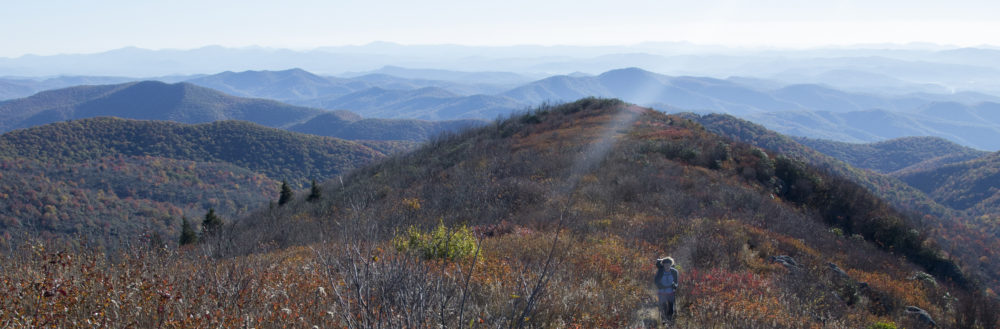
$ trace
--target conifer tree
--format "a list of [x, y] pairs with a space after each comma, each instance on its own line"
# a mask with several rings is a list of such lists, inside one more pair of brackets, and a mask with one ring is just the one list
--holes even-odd
[[182, 223], [181, 234], [179, 240], [179, 245], [185, 245], [195, 243], [197, 242], [198, 237], [187, 218], [183, 216]]
[[292, 200], [293, 196], [293, 193], [286, 181], [282, 181], [282, 184], [278, 204], [280, 206], [285, 204]]
[[311, 191], [308, 197], [307, 196], [307, 201], [312, 202], [319, 200], [321, 197], [321, 193], [320, 189], [315, 180], [312, 180], [311, 189]]
[[202, 236], [210, 236], [215, 234], [218, 230], [225, 223], [215, 213], [214, 208], [210, 208], [206, 214], [204, 219], [202, 223]]

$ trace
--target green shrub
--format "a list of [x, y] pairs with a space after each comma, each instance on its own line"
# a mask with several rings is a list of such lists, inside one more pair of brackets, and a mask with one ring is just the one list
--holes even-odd
[[890, 321], [891, 322], [878, 322], [869, 326], [868, 325], [868, 329], [897, 329], [897, 327], [895, 323]]
[[470, 255], [475, 251], [476, 245], [476, 239], [470, 230], [464, 225], [457, 228], [448, 228], [442, 222], [436, 228], [428, 232], [422, 232], [414, 226], [409, 227], [403, 234], [396, 236], [393, 240], [393, 245], [400, 251], [409, 251], [416, 252], [426, 259], [444, 259], [451, 260], [463, 258]]

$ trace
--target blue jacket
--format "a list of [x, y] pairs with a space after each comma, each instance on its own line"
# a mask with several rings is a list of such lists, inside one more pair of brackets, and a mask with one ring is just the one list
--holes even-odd
[[657, 288], [663, 291], [673, 292], [674, 289], [676, 289], [679, 281], [679, 277], [678, 272], [672, 265], [669, 269], [669, 275], [673, 277], [672, 284], [665, 284], [664, 279], [667, 274], [667, 270], [663, 266], [659, 266], [656, 275], [654, 279], [654, 283], [656, 284]]

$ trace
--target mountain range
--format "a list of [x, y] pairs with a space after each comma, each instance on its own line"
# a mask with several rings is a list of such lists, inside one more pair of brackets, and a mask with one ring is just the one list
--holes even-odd
[[1000, 107], [1000, 103], [992, 102], [984, 102], [970, 105], [953, 102], [931, 102], [909, 112], [896, 112], [877, 109], [841, 113], [829, 112], [810, 112], [806, 111], [762, 113], [750, 114], [743, 117], [780, 132], [791, 135], [858, 143], [874, 142], [909, 136], [930, 136], [941, 137], [962, 145], [982, 150], [1000, 150], [1000, 142], [997, 138], [1000, 131], [1000, 120], [995, 114]]
[[187, 83], [168, 84], [156, 81], [142, 81], [122, 84], [74, 87], [43, 92], [27, 98], [11, 100], [0, 103], [0, 131], [31, 127], [46, 123], [90, 117], [109, 116], [148, 120], [168, 120], [185, 123], [201, 123], [222, 120], [245, 120], [273, 127], [279, 127], [300, 122], [323, 112], [322, 110], [293, 106], [270, 100], [241, 98], [224, 94], [214, 90]]
[[[434, 122], [409, 119], [363, 119], [356, 114], [345, 111], [332, 111], [292, 105], [264, 99], [236, 97], [211, 89], [184, 82], [171, 84], [155, 81], [143, 81], [112, 85], [81, 86], [47, 91], [25, 98], [0, 102], [0, 131], [7, 131], [67, 120], [108, 116], [146, 120], [165, 120], [184, 123], [202, 123], [226, 120], [243, 120], [271, 127], [276, 127], [318, 135], [354, 139], [423, 141], [439, 133], [461, 129], [468, 126], [482, 124], [486, 121], [476, 119]], [[296, 72], [283, 72], [291, 75]]]
[[[556, 103], [588, 96], [611, 97], [672, 112], [690, 111], [727, 113], [746, 118], [788, 135], [851, 142], [874, 142], [908, 136], [937, 136], [966, 146], [984, 150], [1000, 150], [1000, 118], [994, 113], [1000, 106], [1000, 99], [989, 95], [969, 92], [952, 94], [912, 93], [903, 95], [873, 94], [844, 91], [821, 85], [785, 85], [774, 81], [746, 78], [717, 79], [704, 77], [667, 76], [635, 68], [612, 70], [599, 75], [573, 75], [553, 76], [494, 94], [476, 94], [477, 87], [460, 88], [461, 76], [476, 76], [473, 72], [429, 71], [388, 68], [379, 73], [359, 75], [349, 78], [323, 77], [302, 70], [229, 72], [189, 79], [174, 91], [164, 91], [163, 99], [141, 94], [136, 90], [163, 88], [150, 82], [133, 82], [129, 87], [87, 86], [88, 91], [74, 90], [76, 96], [41, 94], [34, 97], [0, 103], [0, 114], [6, 114], [4, 130], [78, 117], [75, 111], [84, 102], [96, 102], [99, 115], [129, 116], [124, 113], [103, 110], [110, 106], [126, 106], [146, 116], [130, 116], [136, 118], [170, 118], [184, 122], [200, 122], [213, 119], [244, 119], [271, 126], [285, 127], [303, 123], [322, 112], [314, 109], [348, 110], [369, 118], [421, 119], [426, 120], [481, 119], [490, 120], [546, 102]], [[220, 113], [250, 106], [281, 108], [294, 114], [280, 118], [251, 118], [249, 113]], [[260, 100], [239, 100], [196, 88], [193, 84], [211, 87], [242, 97], [270, 98], [305, 107], [274, 104], [262, 105]], [[163, 115], [152, 115], [136, 102], [141, 99], [156, 100], [157, 106], [176, 101], [181, 108]], [[212, 109], [195, 118], [193, 111], [182, 109], [185, 103], [171, 99], [183, 94], [204, 99], [186, 102]], [[119, 93], [126, 100], [108, 101], [104, 94]], [[421, 73], [453, 81], [411, 78]], [[394, 72], [408, 77], [396, 77], [385, 74]], [[207, 104], [224, 103], [213, 108]], [[42, 101], [49, 98], [67, 98]]]
[[93, 85], [116, 84], [134, 81], [136, 79], [121, 77], [74, 76], [61, 76], [59, 77], [37, 79], [21, 78], [0, 78], [0, 100], [4, 100], [27, 97], [43, 91], [83, 85]]
[[[941, 106], [993, 107], [1000, 98], [978, 93], [939, 94], [929, 93], [914, 93], [896, 96], [843, 91], [816, 84], [788, 85], [775, 82], [742, 78], [716, 79], [701, 77], [672, 77], [634, 68], [609, 71], [596, 76], [555, 76], [524, 84], [498, 93], [475, 93], [489, 90], [461, 90], [451, 82], [413, 79], [421, 70], [402, 71], [403, 77], [392, 77], [384, 74], [356, 76], [350, 79], [324, 78], [301, 71], [223, 73], [189, 81], [237, 95], [278, 99], [290, 103], [330, 109], [350, 110], [368, 117], [397, 118], [414, 118], [436, 120], [462, 118], [494, 119], [499, 114], [519, 110], [545, 102], [557, 103], [590, 96], [613, 97], [666, 110], [687, 110], [728, 113], [752, 119], [784, 133], [802, 136], [860, 142], [875, 141], [897, 137], [931, 135], [943, 137], [979, 148], [993, 149], [993, 145], [973, 144], [973, 137], [957, 133], [971, 130], [991, 130], [983, 134], [995, 134], [994, 128], [982, 127], [983, 121], [948, 118], [933, 115]], [[923, 123], [908, 130], [882, 132], [844, 123], [871, 111], [882, 111], [898, 121], [917, 115]], [[462, 76], [460, 72], [431, 72], [432, 77]], [[850, 129], [863, 130], [845, 134], [833, 133]], [[397, 73], [402, 69], [387, 69], [378, 72]], [[821, 116], [811, 121], [808, 116]]]
[[[902, 95], [874, 94], [844, 91], [817, 84], [784, 85], [776, 82], [742, 78], [718, 79], [702, 77], [672, 77], [634, 68], [609, 71], [596, 76], [554, 76], [525, 84], [500, 93], [467, 95], [432, 84], [380, 85], [355, 82], [353, 91], [345, 94], [345, 90], [320, 98], [282, 96], [284, 101], [330, 109], [350, 110], [368, 117], [399, 118], [414, 118], [436, 120], [463, 118], [493, 119], [500, 115], [546, 102], [557, 103], [590, 96], [619, 98], [634, 103], [648, 105], [667, 111], [688, 111], [729, 113], [759, 122], [770, 128], [789, 135], [853, 142], [871, 142], [907, 136], [936, 136], [986, 151], [1000, 149], [1000, 145], [990, 141], [1000, 139], [1000, 128], [992, 112], [1000, 98], [980, 93], [913, 93]], [[308, 84], [293, 86], [261, 85], [263, 89], [289, 94], [298, 89], [317, 90], [317, 86], [330, 84], [313, 75], [308, 81], [320, 81], [318, 85]], [[231, 91], [237, 94], [256, 97], [278, 97], [267, 93], [255, 93], [248, 89]], [[267, 73], [273, 75], [300, 76], [300, 70]], [[211, 76], [198, 79], [203, 81], [215, 79]]]
[[[405, 45], [378, 42], [359, 46], [326, 47], [309, 50], [274, 49], [257, 47], [235, 48], [212, 46], [189, 50], [124, 48], [94, 54], [28, 55], [15, 58], [0, 58], [0, 71], [7, 75], [32, 76], [73, 75], [110, 75], [144, 77], [195, 74], [210, 72], [257, 70], [278, 70], [295, 67], [323, 74], [341, 74], [345, 72], [375, 72], [387, 66], [418, 68], [425, 71], [420, 74], [439, 81], [456, 76], [436, 74], [435, 70], [477, 71], [483, 74], [460, 77], [470, 82], [485, 77], [499, 81], [518, 81], [511, 74], [536, 78], [574, 72], [594, 74], [632, 65], [677, 76], [706, 76], [720, 78], [735, 76], [754, 77], [779, 81], [784, 84], [824, 83], [843, 89], [882, 93], [975, 91], [991, 93], [1000, 90], [995, 82], [1000, 74], [1000, 50], [986, 47], [968, 48], [934, 45], [874, 45], [851, 47], [788, 50], [732, 48], [675, 43], [646, 43], [629, 46], [588, 47], [582, 46], [535, 46], [483, 47], [452, 45]], [[389, 72], [398, 76], [402, 72]]]

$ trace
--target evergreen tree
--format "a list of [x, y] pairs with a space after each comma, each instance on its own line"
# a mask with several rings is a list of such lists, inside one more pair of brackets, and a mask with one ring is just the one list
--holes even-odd
[[307, 201], [312, 202], [319, 200], [321, 196], [321, 192], [320, 189], [315, 180], [312, 180], [311, 191], [308, 197], [307, 196]]
[[285, 204], [292, 200], [293, 196], [293, 193], [286, 181], [282, 181], [282, 183], [279, 200], [278, 201], [278, 205], [280, 206]]
[[225, 223], [215, 213], [214, 208], [210, 208], [206, 214], [204, 219], [202, 223], [202, 236], [210, 236], [215, 234], [218, 230]]
[[182, 223], [181, 234], [179, 240], [179, 245], [185, 245], [189, 244], [196, 243], [198, 238], [196, 233], [192, 227], [190, 223], [186, 217], [182, 217]]

